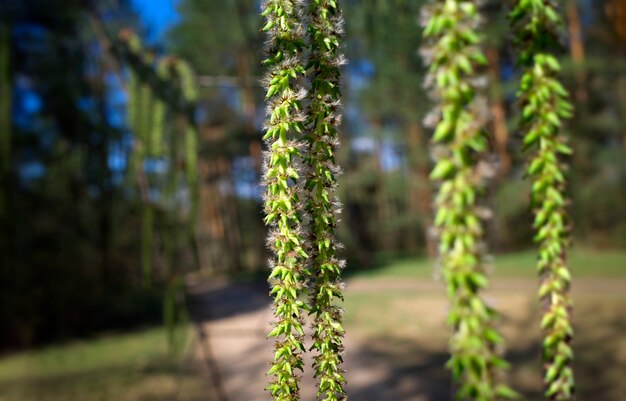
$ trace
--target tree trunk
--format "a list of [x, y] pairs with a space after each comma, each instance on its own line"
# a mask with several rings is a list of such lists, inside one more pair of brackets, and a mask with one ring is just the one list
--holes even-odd
[[10, 201], [11, 195], [10, 185], [11, 163], [11, 143], [12, 139], [11, 122], [12, 96], [12, 88], [10, 64], [11, 47], [10, 34], [10, 27], [4, 24], [0, 24], [0, 282], [0, 317], [4, 320], [14, 316], [11, 310], [14, 306], [15, 276], [12, 270], [13, 254], [11, 229], [12, 225]]
[[408, 146], [411, 164], [409, 200], [410, 212], [412, 216], [418, 216], [422, 223], [423, 234], [428, 257], [432, 259], [436, 257], [436, 245], [435, 240], [430, 234], [430, 229], [432, 222], [432, 215], [431, 211], [432, 197], [430, 182], [428, 178], [428, 163], [427, 156], [424, 151], [426, 147], [423, 136], [423, 131], [420, 123], [416, 121], [410, 121], [408, 124]]
[[375, 194], [376, 204], [376, 220], [377, 230], [376, 235], [378, 242], [384, 250], [388, 251], [393, 249], [395, 241], [394, 235], [390, 235], [394, 230], [389, 230], [388, 222], [392, 216], [388, 192], [382, 165], [383, 138], [382, 137], [382, 125], [379, 118], [375, 117], [372, 122], [375, 137], [374, 162], [374, 169], [376, 176], [376, 190]]
[[588, 97], [588, 93], [586, 87], [586, 72], [584, 64], [585, 62], [585, 51], [579, 14], [577, 5], [575, 0], [568, 0], [566, 6], [567, 7], [566, 11], [568, 23], [570, 51], [571, 51], [572, 59], [575, 65], [576, 92], [575, 93], [576, 100], [580, 103], [586, 103]]
[[509, 134], [506, 122], [506, 116], [502, 93], [502, 88], [500, 78], [500, 59], [498, 49], [490, 46], [486, 51], [489, 63], [488, 72], [490, 83], [490, 107], [493, 120], [492, 120], [495, 143], [495, 149], [499, 159], [500, 167], [498, 171], [499, 177], [507, 177], [511, 166], [511, 158], [507, 149]]

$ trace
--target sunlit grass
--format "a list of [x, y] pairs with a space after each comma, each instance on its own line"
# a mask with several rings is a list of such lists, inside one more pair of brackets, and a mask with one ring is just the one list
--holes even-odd
[[[173, 353], [169, 350], [164, 329], [158, 328], [122, 334], [112, 334], [89, 340], [84, 340], [27, 351], [0, 358], [0, 401], [78, 400], [82, 401], [101, 400], [131, 401], [138, 400], [167, 400], [182, 392], [182, 399], [204, 399], [204, 387], [201, 376], [183, 359], [188, 350]], [[189, 342], [189, 332], [186, 328], [182, 336]]]
[[[610, 278], [617, 277], [626, 277], [626, 251], [614, 251], [596, 250], [585, 248], [574, 248], [571, 252], [569, 258], [569, 264], [574, 276], [587, 278], [600, 277]], [[373, 279], [414, 277], [418, 278], [431, 277], [437, 270], [436, 262], [423, 257], [414, 258], [380, 258], [374, 268], [354, 272], [353, 277]], [[494, 277], [529, 278], [535, 278], [535, 272], [536, 250], [530, 250], [521, 252], [495, 255], [491, 263], [493, 267], [493, 273]]]
[[[386, 375], [396, 382], [417, 381], [419, 388], [429, 388], [436, 394], [449, 394], [450, 377], [444, 366], [448, 356], [449, 329], [445, 322], [449, 307], [444, 287], [441, 283], [431, 286], [404, 286], [409, 281], [419, 284], [431, 279], [421, 278], [430, 267], [420, 261], [404, 260], [356, 276], [368, 278], [360, 281], [358, 289], [345, 292], [345, 326], [348, 337], [366, 345], [365, 350], [377, 361], [387, 367]], [[578, 285], [574, 296], [575, 364], [579, 398], [587, 400], [622, 401], [626, 392], [626, 383], [623, 379], [626, 366], [626, 300], [619, 285], [605, 286], [600, 292], [592, 286]], [[543, 401], [542, 392], [540, 354], [540, 305], [536, 298], [534, 282], [530, 286], [522, 284], [489, 294], [487, 298], [499, 311], [503, 317], [499, 325], [506, 340], [507, 360], [511, 362], [510, 381], [514, 388], [523, 394], [523, 399], [529, 401]], [[574, 256], [574, 267], [581, 277], [573, 285], [599, 281], [601, 285], [614, 282], [616, 276], [624, 277], [623, 254], [613, 253], [599, 255], [593, 252], [578, 252]], [[521, 275], [518, 269], [526, 268], [525, 262], [533, 263], [534, 256], [530, 253], [502, 256], [501, 273], [513, 278]], [[449, 397], [424, 396], [424, 400], [451, 400]], [[585, 263], [593, 263], [595, 271], [586, 270]], [[531, 277], [532, 265], [525, 276]], [[415, 265], [419, 266], [424, 270], [416, 270]], [[354, 353], [363, 351], [347, 349]]]

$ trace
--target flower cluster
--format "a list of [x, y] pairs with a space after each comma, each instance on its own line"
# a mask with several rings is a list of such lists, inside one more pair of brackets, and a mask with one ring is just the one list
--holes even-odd
[[318, 383], [318, 398], [328, 401], [346, 400], [345, 381], [341, 367], [343, 347], [342, 309], [333, 303], [337, 299], [343, 299], [340, 277], [344, 262], [337, 257], [337, 244], [334, 237], [338, 209], [335, 194], [339, 170], [335, 158], [338, 141], [338, 126], [340, 122], [340, 67], [344, 62], [340, 50], [340, 39], [343, 33], [343, 20], [336, 0], [311, 0], [309, 7], [309, 22], [308, 31], [311, 51], [307, 67], [311, 82], [309, 93], [306, 126], [306, 151], [304, 158], [307, 166], [305, 188], [307, 192], [305, 207], [309, 222], [307, 241], [311, 263], [312, 288], [310, 300], [310, 313], [314, 316], [312, 349], [316, 351], [313, 366]]
[[[144, 165], [147, 158], [167, 158], [172, 166], [179, 166], [179, 142], [183, 141], [184, 163], [188, 189], [192, 193], [190, 211], [187, 216], [193, 234], [196, 221], [198, 199], [197, 172], [198, 148], [197, 130], [194, 120], [197, 92], [194, 75], [189, 65], [183, 60], [168, 56], [157, 59], [150, 51], [143, 46], [139, 37], [132, 31], [126, 29], [121, 31], [116, 49], [129, 67], [128, 102], [128, 119], [130, 128], [134, 135], [134, 143], [128, 170], [128, 178], [137, 182], [143, 200], [142, 217], [142, 273], [145, 286], [152, 283], [153, 265], [155, 217], [156, 200], [150, 196], [152, 186], [157, 185], [163, 181], [155, 178], [145, 171]], [[170, 172], [166, 186], [158, 191], [166, 203], [170, 203], [174, 189], [177, 185], [178, 173], [174, 167]], [[167, 117], [176, 114], [176, 120], [183, 135], [166, 135]]]
[[507, 365], [499, 354], [503, 339], [495, 327], [496, 311], [483, 300], [480, 293], [489, 284], [485, 270], [483, 238], [484, 234], [483, 221], [486, 216], [478, 201], [488, 170], [481, 161], [488, 148], [487, 136], [483, 129], [486, 116], [484, 104], [479, 95], [479, 90], [484, 81], [480, 79], [477, 68], [487, 62], [480, 47], [481, 39], [476, 31], [480, 23], [480, 15], [476, 1], [460, 0], [433, 0], [424, 10], [423, 18], [425, 46], [421, 54], [430, 68], [425, 83], [437, 105], [428, 118], [434, 125], [433, 147], [436, 163], [429, 177], [438, 184], [435, 225], [439, 235], [439, 252], [451, 305], [448, 321], [453, 330], [450, 342], [451, 357], [448, 365], [459, 384], [458, 399], [485, 401], [514, 397], [515, 393], [501, 382], [503, 369]]
[[[334, 235], [339, 210], [335, 198], [338, 170], [335, 159], [340, 121], [340, 68], [344, 61], [339, 49], [343, 23], [337, 0], [311, 0], [307, 5], [302, 1], [268, 1], [264, 4], [265, 28], [268, 34], [268, 56], [264, 63], [270, 68], [265, 80], [268, 106], [265, 138], [269, 148], [265, 162], [265, 202], [266, 222], [271, 228], [268, 242], [274, 256], [270, 281], [275, 299], [275, 323], [269, 337], [277, 337], [274, 361], [269, 373], [275, 376], [268, 389], [276, 400], [295, 400], [299, 398], [299, 377], [292, 371], [303, 368], [302, 354], [304, 350], [303, 311], [313, 317], [313, 366], [318, 383], [318, 397], [326, 401], [344, 400], [346, 396], [344, 388], [345, 381], [341, 367], [343, 346], [342, 310], [335, 303], [343, 298], [340, 277], [344, 262], [337, 257], [337, 244]], [[305, 56], [309, 61], [304, 65]]]
[[302, 62], [305, 43], [305, 35], [302, 23], [303, 2], [299, 0], [267, 0], [263, 6], [263, 15], [267, 22], [263, 29], [267, 34], [267, 57], [264, 62], [268, 68], [265, 84], [268, 107], [267, 112], [265, 139], [269, 149], [265, 159], [265, 223], [271, 226], [268, 243], [273, 254], [272, 271], [270, 275], [271, 293], [274, 297], [274, 326], [268, 337], [276, 337], [274, 360], [268, 374], [274, 375], [268, 389], [276, 401], [293, 401], [299, 399], [300, 379], [295, 370], [303, 371], [304, 333], [304, 317], [301, 312], [309, 309], [301, 299], [307, 293], [306, 280], [310, 273], [306, 268], [307, 254], [304, 248], [304, 236], [302, 224], [304, 210], [300, 195], [304, 192], [299, 182], [302, 172], [302, 155], [305, 118], [302, 102], [306, 94], [302, 80], [306, 70]]
[[541, 0], [521, 0], [516, 2], [510, 16], [513, 25], [517, 27], [516, 36], [520, 49], [519, 62], [524, 68], [518, 94], [522, 108], [521, 127], [524, 133], [524, 143], [527, 149], [532, 149], [527, 172], [532, 180], [531, 203], [535, 213], [534, 226], [539, 247], [538, 271], [541, 281], [539, 296], [544, 307], [541, 326], [544, 331], [543, 350], [545, 395], [551, 400], [572, 400], [574, 391], [574, 379], [571, 365], [573, 358], [571, 344], [573, 333], [570, 321], [571, 311], [571, 301], [568, 293], [571, 279], [567, 264], [567, 250], [570, 243], [565, 193], [566, 179], [562, 158], [572, 152], [561, 132], [562, 120], [572, 117], [572, 107], [568, 99], [569, 95], [558, 80], [560, 64], [551, 52], [552, 48], [558, 47], [558, 30], [562, 23], [554, 2]]

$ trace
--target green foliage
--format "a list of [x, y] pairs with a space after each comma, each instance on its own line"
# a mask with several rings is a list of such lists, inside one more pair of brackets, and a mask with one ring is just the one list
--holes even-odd
[[337, 185], [336, 176], [339, 171], [335, 158], [338, 141], [337, 129], [340, 119], [340, 69], [343, 59], [339, 49], [343, 26], [342, 16], [336, 0], [312, 0], [308, 10], [309, 24], [308, 29], [311, 51], [308, 65], [311, 87], [308, 97], [309, 105], [306, 126], [306, 152], [304, 159], [307, 165], [305, 207], [309, 217], [308, 242], [313, 284], [310, 301], [310, 312], [314, 317], [313, 349], [318, 353], [314, 357], [315, 376], [318, 380], [318, 397], [326, 401], [346, 400], [345, 379], [341, 370], [343, 345], [342, 309], [334, 304], [335, 299], [343, 299], [340, 277], [344, 262], [337, 257], [337, 246], [334, 235], [338, 207], [334, 197]]
[[483, 401], [514, 397], [515, 393], [501, 382], [501, 370], [507, 365], [498, 352], [504, 340], [495, 328], [496, 311], [481, 298], [480, 293], [489, 284], [485, 270], [482, 214], [478, 200], [487, 168], [479, 161], [487, 148], [487, 136], [483, 130], [484, 114], [478, 94], [478, 68], [487, 62], [480, 48], [481, 38], [476, 31], [481, 18], [475, 1], [446, 0], [433, 2], [424, 9], [424, 36], [427, 44], [422, 53], [429, 68], [426, 84], [431, 90], [437, 106], [428, 119], [436, 121], [433, 139], [433, 151], [436, 156], [436, 163], [429, 177], [440, 186], [437, 194], [435, 223], [440, 239], [439, 251], [451, 304], [448, 321], [453, 330], [450, 346], [452, 356], [448, 363], [454, 377], [459, 383], [458, 398]]
[[[182, 97], [183, 108], [182, 112], [185, 117], [184, 126], [184, 148], [185, 168], [188, 186], [194, 193], [197, 186], [198, 154], [198, 135], [197, 128], [193, 121], [194, 121], [195, 104], [198, 97], [194, 76], [190, 65], [181, 59], [176, 59], [173, 64], [173, 68], [175, 72], [180, 86], [180, 90]], [[193, 199], [194, 206], [197, 202], [197, 196], [194, 195]]]
[[291, 0], [267, 0], [262, 15], [267, 18], [263, 30], [267, 32], [267, 57], [264, 63], [268, 68], [265, 84], [268, 107], [265, 138], [269, 149], [265, 159], [266, 168], [264, 182], [266, 186], [265, 201], [265, 221], [270, 227], [268, 243], [273, 255], [272, 272], [270, 276], [271, 292], [274, 296], [276, 321], [269, 337], [276, 337], [275, 354], [271, 368], [268, 373], [274, 377], [267, 388], [276, 401], [290, 401], [299, 399], [299, 378], [293, 371], [303, 369], [304, 336], [302, 311], [310, 308], [298, 298], [307, 293], [305, 280], [310, 273], [305, 266], [308, 255], [303, 248], [305, 239], [302, 227], [303, 207], [299, 194], [303, 188], [297, 184], [302, 172], [297, 162], [303, 148], [302, 138], [305, 118], [301, 102], [306, 93], [300, 81], [305, 72], [302, 60], [304, 45], [304, 33], [300, 18], [303, 2]]
[[[159, 157], [163, 156], [164, 150], [164, 132], [166, 120], [167, 108], [167, 100], [163, 94], [160, 96], [156, 96], [153, 104], [150, 139], [147, 151], [148, 155], [155, 157]], [[171, 73], [170, 68], [171, 62], [170, 58], [165, 57], [159, 60], [156, 67], [156, 77], [163, 81], [167, 81], [171, 80]], [[129, 118], [132, 122], [132, 118], [129, 114]]]
[[[165, 292], [163, 302], [163, 319], [167, 329], [169, 343], [172, 349], [176, 346], [174, 333], [177, 323], [185, 320], [181, 299], [184, 290], [180, 280], [180, 269], [175, 267], [175, 252], [181, 247], [181, 237], [194, 241], [198, 200], [198, 134], [194, 119], [197, 96], [194, 74], [190, 66], [182, 60], [171, 57], [163, 57], [156, 61], [153, 55], [143, 48], [137, 35], [127, 29], [120, 33], [121, 53], [130, 68], [128, 117], [135, 140], [130, 168], [130, 176], [138, 185], [142, 200], [141, 254], [142, 280], [145, 286], [152, 285], [155, 264], [160, 261], [163, 268], [163, 277], [165, 281]], [[178, 167], [183, 163], [186, 180], [186, 186], [190, 193], [190, 212], [181, 214], [177, 193], [180, 189]], [[160, 177], [158, 173], [146, 170], [144, 162], [150, 158], [164, 158], [170, 165], [165, 177]], [[167, 116], [175, 116], [176, 130], [168, 129]], [[162, 255], [155, 252], [155, 238], [159, 238], [162, 244]], [[180, 226], [189, 228], [186, 236], [181, 236]], [[160, 231], [160, 238], [155, 236], [155, 231]], [[187, 221], [179, 225], [181, 218]], [[159, 196], [154, 200], [156, 192]], [[166, 136], [166, 131], [172, 135]]]
[[522, 110], [521, 127], [524, 132], [524, 145], [532, 151], [527, 171], [533, 182], [531, 202], [535, 212], [534, 227], [536, 231], [535, 239], [539, 246], [538, 272], [541, 279], [539, 294], [544, 308], [541, 326], [544, 330], [543, 351], [545, 374], [546, 398], [558, 400], [572, 400], [574, 391], [574, 379], [571, 365], [573, 358], [571, 343], [573, 332], [570, 320], [571, 310], [571, 301], [568, 294], [571, 278], [567, 263], [567, 251], [570, 243], [565, 191], [566, 180], [563, 156], [570, 155], [572, 151], [561, 134], [562, 120], [572, 117], [572, 107], [568, 99], [568, 93], [558, 79], [560, 64], [551, 51], [557, 42], [557, 37], [562, 21], [553, 3], [536, 0], [521, 0], [516, 3], [510, 15], [511, 21], [517, 27], [516, 38], [521, 48], [519, 62], [524, 68], [518, 95]]
[[149, 81], [149, 72], [153, 57], [144, 50], [139, 37], [130, 31], [123, 31], [120, 35], [127, 50], [137, 63], [131, 66], [129, 77], [129, 98], [128, 119], [130, 127], [134, 135], [133, 149], [130, 158], [128, 173], [129, 182], [139, 182], [141, 192], [143, 199], [141, 217], [141, 268], [143, 285], [147, 287], [152, 285], [154, 234], [154, 206], [149, 198], [149, 183], [144, 172], [145, 159], [155, 147], [154, 137], [162, 137], [162, 124], [159, 124], [159, 104], [161, 100], [156, 101], [157, 113], [153, 114], [154, 91], [153, 83]]
[[128, 333], [112, 333], [79, 341], [73, 341], [2, 356], [0, 360], [0, 381], [4, 398], [8, 400], [33, 401], [58, 401], [78, 398], [83, 401], [109, 400], [124, 401], [136, 401], [142, 399], [159, 400], [163, 401], [178, 397], [197, 401], [206, 399], [205, 378], [188, 364], [187, 356], [193, 345], [193, 331], [186, 325], [177, 329], [181, 348], [174, 354], [168, 352], [164, 328], [145, 328]]

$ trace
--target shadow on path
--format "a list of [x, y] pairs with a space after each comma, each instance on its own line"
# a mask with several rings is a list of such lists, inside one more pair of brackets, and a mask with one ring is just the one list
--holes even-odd
[[[426, 321], [440, 313], [431, 309], [446, 301], [438, 283], [375, 282], [355, 280], [349, 283], [347, 295], [363, 297], [371, 301], [353, 303], [365, 317], [347, 329], [345, 363], [348, 393], [350, 401], [453, 401], [454, 389], [445, 366], [448, 356], [445, 348], [447, 332], [443, 323], [444, 311], [435, 323]], [[266, 374], [274, 343], [266, 338], [272, 316], [267, 283], [258, 281], [233, 283], [221, 282], [196, 284], [189, 287], [189, 308], [199, 334], [197, 358], [205, 360], [212, 401], [266, 401], [272, 398], [264, 390], [269, 379]], [[619, 294], [620, 283], [591, 281], [579, 282], [575, 320], [577, 335], [574, 345], [577, 358], [576, 371], [581, 399], [596, 399], [606, 401], [621, 401], [625, 382], [619, 378], [626, 368], [626, 317], [623, 313], [626, 302]], [[512, 363], [511, 377], [513, 386], [529, 401], [542, 400], [538, 310], [535, 303], [534, 283], [501, 281], [494, 283], [504, 314], [502, 324], [509, 340], [506, 358]], [[398, 316], [379, 316], [380, 310], [369, 309], [382, 294], [398, 302], [388, 306], [404, 305]], [[315, 387], [309, 360], [302, 376], [302, 401], [315, 401]], [[359, 331], [371, 325], [379, 325], [382, 331], [374, 335]], [[416, 327], [403, 334], [393, 328], [400, 325]], [[418, 338], [413, 335], [422, 327]]]

